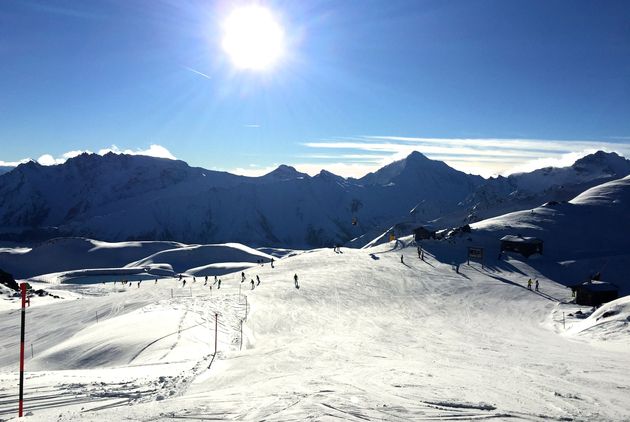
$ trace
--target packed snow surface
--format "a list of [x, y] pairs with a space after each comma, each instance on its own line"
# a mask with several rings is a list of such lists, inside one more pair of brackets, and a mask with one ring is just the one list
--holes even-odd
[[[547, 278], [521, 259], [488, 259], [484, 265], [450, 261], [462, 256], [469, 243], [462, 238], [451, 242], [426, 241], [424, 262], [406, 239], [369, 249], [314, 250], [277, 260], [273, 269], [269, 263], [245, 269], [247, 282], [241, 283], [240, 272], [221, 276], [221, 288], [208, 282], [166, 278], [129, 283], [55, 284], [60, 299], [27, 309], [26, 409], [32, 421], [117, 420], [167, 421], [220, 419], [282, 421], [327, 420], [469, 420], [473, 419], [560, 420], [626, 420], [630, 414], [629, 336], [598, 322], [615, 319], [618, 329], [629, 311], [627, 298], [611, 303], [587, 319], [562, 321], [562, 312], [569, 312], [570, 290]], [[19, 311], [14, 307], [0, 311], [1, 350], [0, 361], [0, 418], [14, 417], [17, 402]], [[529, 277], [540, 280], [540, 292], [526, 289]], [[218, 353], [214, 354], [215, 314], [218, 331]], [[601, 335], [580, 336], [586, 329]], [[183, 260], [174, 266], [194, 267]], [[257, 275], [261, 282], [251, 287]]]

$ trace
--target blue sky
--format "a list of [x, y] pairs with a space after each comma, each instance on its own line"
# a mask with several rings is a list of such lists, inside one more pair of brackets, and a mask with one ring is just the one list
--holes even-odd
[[116, 1], [0, 0], [0, 160], [5, 163], [44, 156], [43, 163], [59, 162], [76, 151], [124, 150], [174, 156], [197, 166], [256, 174], [283, 162], [312, 173], [324, 168], [345, 176], [364, 174], [415, 149], [460, 169], [485, 175], [547, 164], [566, 164], [580, 154], [599, 148], [630, 154], [630, 1], [495, 1], [281, 1], [255, 2], [269, 8], [283, 28], [286, 42], [284, 57], [271, 70], [260, 72], [235, 68], [221, 47], [223, 22], [238, 2], [135, 0]]

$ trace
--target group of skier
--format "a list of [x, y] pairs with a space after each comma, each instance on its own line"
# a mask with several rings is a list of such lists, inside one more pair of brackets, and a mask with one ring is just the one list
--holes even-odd
[[[527, 283], [527, 287], [529, 291], [530, 290], [532, 289], [532, 279], [530, 278]], [[539, 291], [539, 282], [537, 278], [535, 281], [535, 291]]]
[[[261, 282], [260, 276], [256, 274], [255, 279], [250, 279], [251, 289], [252, 291], [256, 287], [260, 286]], [[212, 289], [214, 285], [215, 287], [220, 290], [222, 281], [215, 274], [214, 278], [214, 282], [208, 287]], [[187, 280], [182, 274], [178, 274], [177, 279], [182, 283], [181, 286], [182, 288], [186, 286]], [[296, 289], [300, 288], [298, 281], [298, 275], [294, 273], [294, 285]], [[207, 274], [204, 278], [204, 287], [209, 285], [209, 279]], [[245, 272], [241, 272], [241, 283], [244, 283], [246, 280]], [[121, 283], [124, 286], [129, 285], [130, 287], [132, 283], [126, 280], [122, 280]], [[271, 258], [270, 263], [272, 268], [274, 268], [274, 258]], [[263, 259], [256, 262], [261, 265], [264, 265]], [[196, 283], [196, 278], [194, 275], [191, 282]], [[142, 280], [137, 282], [137, 287], [139, 288], [141, 284]], [[156, 278], [154, 284], [157, 284], [159, 278]], [[114, 285], [117, 283], [114, 281]]]

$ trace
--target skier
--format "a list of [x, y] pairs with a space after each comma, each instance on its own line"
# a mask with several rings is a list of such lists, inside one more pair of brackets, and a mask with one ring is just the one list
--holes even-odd
[[217, 277], [215, 274], [214, 278], [214, 282], [213, 285], [217, 283]]
[[260, 279], [258, 275], [256, 275], [256, 278], [257, 282], [256, 286], [259, 286], [260, 284]]
[[245, 275], [243, 271], [242, 274], [242, 278], [241, 282], [242, 284], [245, 280]]
[[193, 277], [193, 283], [196, 283], [196, 277]]
[[251, 280], [251, 290], [254, 290], [255, 286], [254, 280], [252, 278]]
[[186, 283], [186, 279], [183, 279], [182, 282], [182, 284], [183, 282], [182, 287], [185, 287]]
[[221, 279], [218, 279], [218, 289], [220, 289], [221, 285]]
[[402, 254], [401, 256], [400, 261], [403, 265], [404, 263], [404, 258]]
[[182, 275], [180, 272], [179, 277], [179, 281], [182, 281]]
[[158, 281], [158, 277], [157, 279], [156, 277], [155, 282], [154, 284], [157, 285]]
[[274, 258], [271, 258], [271, 268], [274, 268]]
[[137, 286], [139, 289], [140, 287], [140, 285], [141, 281], [138, 281]]
[[535, 291], [539, 291], [539, 282], [537, 278], [535, 281]]
[[419, 259], [422, 259], [422, 251], [421, 247], [418, 246], [417, 249]]
[[208, 280], [208, 276], [206, 274], [205, 279], [205, 284], [203, 285], [207, 285]]
[[296, 273], [294, 276], [294, 284], [296, 289], [299, 289], [298, 279], [298, 275]]
[[532, 282], [531, 278], [528, 280], [527, 287], [530, 291], [532, 286]]

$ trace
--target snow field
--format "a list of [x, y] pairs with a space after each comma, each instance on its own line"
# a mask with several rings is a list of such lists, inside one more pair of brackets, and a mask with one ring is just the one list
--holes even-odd
[[[245, 269], [247, 282], [240, 284], [240, 272], [224, 276], [220, 291], [203, 286], [202, 277], [182, 288], [176, 279], [163, 279], [123, 288], [106, 285], [59, 285], [85, 297], [31, 309], [28, 321], [35, 321], [26, 338], [42, 343], [33, 367], [40, 370], [46, 356], [60, 369], [71, 357], [82, 369], [29, 373], [29, 382], [64, 393], [77, 392], [78, 403], [60, 408], [42, 406], [33, 412], [32, 420], [117, 420], [228, 419], [277, 421], [328, 420], [465, 420], [486, 418], [536, 420], [624, 420], [630, 412], [627, 371], [630, 360], [627, 337], [602, 339], [560, 333], [550, 320], [571, 292], [545, 277], [528, 263], [508, 257], [500, 262], [489, 256], [484, 269], [479, 264], [461, 265], [458, 275], [449, 264], [464, 252], [469, 242], [458, 240], [454, 243], [426, 242], [425, 262], [419, 260], [415, 248], [394, 249], [393, 243], [366, 250], [343, 249], [340, 254], [324, 248], [277, 261], [274, 270], [268, 264]], [[220, 350], [209, 369], [212, 347], [205, 338], [208, 317], [217, 309], [221, 313]], [[1, 316], [4, 350], [16, 349], [17, 329], [7, 313]], [[0, 360], [4, 374], [0, 386], [7, 391], [16, 382], [15, 357]], [[244, 306], [239, 304], [239, 289], [248, 296], [249, 315], [243, 326], [243, 350], [239, 350], [240, 321], [244, 316]], [[101, 402], [103, 391], [113, 390], [121, 384], [126, 395]], [[528, 291], [525, 284], [530, 276], [541, 280], [541, 292]], [[95, 323], [94, 310], [107, 314], [107, 321]], [[262, 284], [251, 291], [249, 280], [259, 275]], [[298, 273], [300, 289], [294, 288], [293, 275]], [[96, 359], [100, 369], [89, 369]], [[99, 324], [111, 324], [101, 331]]]

